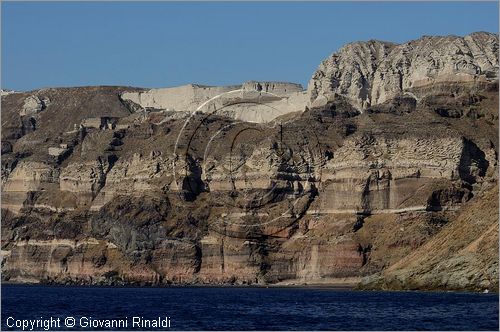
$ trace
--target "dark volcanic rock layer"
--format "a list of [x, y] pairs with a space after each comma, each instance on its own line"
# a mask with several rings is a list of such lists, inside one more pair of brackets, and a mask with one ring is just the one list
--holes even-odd
[[[308, 91], [310, 102], [294, 112], [303, 95], [298, 85], [270, 82], [245, 84], [241, 90], [195, 86], [163, 91], [116, 87], [89, 87], [40, 90], [2, 95], [2, 277], [4, 281], [100, 284], [137, 283], [141, 284], [204, 283], [258, 284], [273, 283], [359, 283], [362, 288], [408, 289], [498, 289], [498, 35], [478, 33], [465, 37], [428, 37], [401, 45], [374, 41], [350, 44], [324, 62], [312, 78]], [[190, 109], [154, 109], [169, 104], [188, 105]], [[284, 111], [276, 108], [291, 101]]]

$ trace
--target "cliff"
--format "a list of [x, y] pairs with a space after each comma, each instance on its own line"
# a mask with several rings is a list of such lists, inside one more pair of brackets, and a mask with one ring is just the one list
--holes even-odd
[[324, 61], [312, 78], [307, 91], [292, 83], [251, 81], [233, 87], [210, 87], [195, 85], [161, 89], [118, 87], [89, 87], [48, 89], [2, 94], [2, 275], [3, 281], [98, 284], [188, 284], [351, 283], [363, 288], [498, 290], [498, 55], [498, 36], [483, 32], [464, 37], [427, 37], [400, 45], [379, 41], [359, 42], [347, 45]]
[[383, 41], [356, 42], [345, 46], [321, 63], [311, 80], [308, 89], [311, 102], [318, 104], [323, 104], [338, 94], [346, 96], [358, 107], [363, 108], [382, 103], [398, 95], [407, 94], [419, 99], [434, 93], [445, 92], [451, 85], [465, 89], [473, 89], [485, 83], [498, 79], [498, 36], [490, 33], [478, 32], [464, 37], [452, 36], [427, 36], [399, 45]]

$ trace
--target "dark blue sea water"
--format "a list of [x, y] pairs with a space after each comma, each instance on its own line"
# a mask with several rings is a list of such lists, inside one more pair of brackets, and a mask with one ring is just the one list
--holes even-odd
[[[132, 326], [134, 316], [152, 321], [159, 318], [165, 322], [168, 316], [171, 330], [499, 330], [499, 303], [497, 294], [409, 292], [364, 292], [319, 288], [249, 288], [225, 287], [120, 288], [102, 287], [70, 287], [2, 285], [2, 330], [14, 330], [8, 326], [24, 320], [45, 320], [53, 318], [53, 328], [58, 317], [62, 330], [73, 330], [87, 323], [99, 324], [108, 318], [128, 323], [126, 330], [141, 330], [136, 326]], [[63, 324], [68, 317], [74, 317], [75, 327], [69, 328]], [[43, 330], [43, 324], [36, 329]], [[141, 328], [148, 331], [153, 328]]]

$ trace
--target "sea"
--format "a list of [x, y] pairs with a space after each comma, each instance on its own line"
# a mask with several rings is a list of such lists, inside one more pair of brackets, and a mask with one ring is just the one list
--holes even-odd
[[125, 287], [55, 286], [1, 285], [1, 326], [3, 331], [14, 330], [36, 330], [41, 331], [64, 330], [231, 330], [488, 330], [499, 331], [499, 294], [466, 293], [462, 292], [400, 292], [356, 291], [345, 289], [306, 287], [171, 287], [165, 288]]

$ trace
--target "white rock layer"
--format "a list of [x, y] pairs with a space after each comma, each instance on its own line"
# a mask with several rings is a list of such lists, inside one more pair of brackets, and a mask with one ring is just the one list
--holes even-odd
[[366, 42], [357, 42], [348, 44], [322, 62], [310, 80], [308, 88], [310, 102], [314, 106], [320, 106], [333, 99], [336, 94], [348, 97], [354, 105], [362, 109], [372, 105], [379, 104], [397, 95], [437, 83], [449, 82], [460, 83], [475, 83], [492, 81], [498, 79], [498, 35], [484, 32], [477, 32], [464, 37], [453, 36], [439, 37], [431, 37], [427, 36], [399, 45], [387, 42], [373, 40]]

